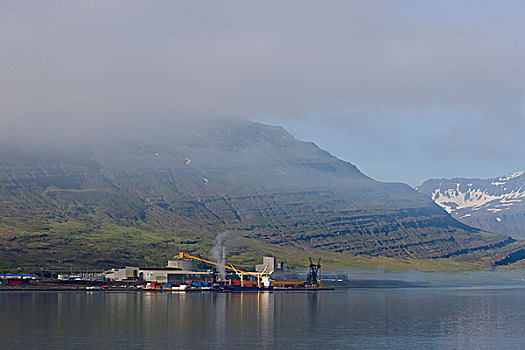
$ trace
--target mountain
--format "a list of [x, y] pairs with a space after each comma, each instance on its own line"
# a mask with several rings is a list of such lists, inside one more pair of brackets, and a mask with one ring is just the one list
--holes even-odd
[[525, 239], [525, 170], [510, 175], [488, 179], [469, 179], [465, 178], [445, 179], [433, 179], [425, 181], [417, 190], [429, 196], [455, 218], [468, 225], [488, 231], [512, 236], [518, 238]]
[[309, 254], [322, 256], [330, 263], [362, 265], [397, 264], [408, 267], [411, 261], [426, 261], [490, 265], [511, 262], [521, 258], [523, 243], [504, 235], [487, 233], [457, 221], [425, 195], [402, 183], [382, 183], [365, 176], [354, 165], [339, 159], [311, 143], [297, 140], [282, 128], [244, 121], [222, 121], [181, 127], [164, 127], [162, 132], [124, 135], [83, 143], [58, 143], [54, 146], [28, 142], [16, 145], [5, 145], [0, 148], [0, 266], [71, 266], [106, 267], [118, 264], [161, 264], [166, 258], [180, 250], [208, 255], [218, 232], [229, 230], [234, 240], [230, 258], [238, 263], [255, 262], [264, 254], [273, 254], [296, 263], [304, 263]]

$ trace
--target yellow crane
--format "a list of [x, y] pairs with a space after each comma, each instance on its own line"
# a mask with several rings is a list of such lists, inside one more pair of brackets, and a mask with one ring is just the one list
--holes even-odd
[[[244, 271], [236, 268], [232, 266], [222, 266], [226, 269], [232, 270], [240, 277], [242, 286], [243, 282], [243, 275], [247, 275], [255, 277], [257, 280], [257, 287], [261, 288], [261, 282], [266, 288], [272, 282], [276, 282], [269, 278], [269, 274], [265, 272], [267, 268], [266, 265], [262, 272], [258, 273]], [[197, 260], [198, 261], [204, 262], [208, 264], [219, 266], [216, 262], [204, 259], [190, 255], [183, 252], [179, 252], [179, 259], [184, 259], [184, 258]]]
[[[270, 273], [266, 272], [268, 266], [266, 265], [262, 272], [258, 273], [244, 271], [236, 268], [232, 266], [224, 266], [225, 269], [231, 270], [235, 272], [240, 278], [242, 287], [243, 283], [243, 275], [247, 275], [255, 277], [257, 280], [257, 287], [261, 287], [262, 284], [265, 288], [271, 285], [287, 288], [291, 287], [295, 287], [305, 285], [305, 281], [277, 281], [270, 278]], [[207, 263], [212, 265], [219, 266], [216, 262], [204, 259], [187, 254], [183, 252], [179, 252], [179, 258], [182, 259], [186, 258], [195, 260]], [[317, 280], [317, 286], [322, 286], [322, 282], [319, 280]], [[316, 278], [317, 276], [313, 277]]]

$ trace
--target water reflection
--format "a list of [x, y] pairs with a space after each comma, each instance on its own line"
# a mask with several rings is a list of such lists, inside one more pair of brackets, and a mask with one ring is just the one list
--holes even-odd
[[330, 292], [278, 293], [261, 292], [249, 293], [90, 293], [18, 292], [0, 293], [0, 349], [16, 348], [23, 344], [27, 348], [132, 348], [255, 348], [259, 349], [286, 348], [418, 349], [423, 347], [436, 348], [496, 348], [517, 349], [525, 347], [525, 289], [420, 289], [361, 290], [346, 290]]

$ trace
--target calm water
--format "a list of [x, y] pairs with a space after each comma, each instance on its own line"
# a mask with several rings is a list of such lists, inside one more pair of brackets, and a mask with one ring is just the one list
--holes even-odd
[[334, 349], [525, 349], [525, 288], [513, 287], [477, 287], [468, 288], [359, 289], [300, 293], [252, 293], [240, 294], [200, 293], [160, 294], [135, 292], [123, 293], [98, 292], [88, 293], [24, 292], [0, 292], [0, 349], [53, 349], [114, 349], [195, 349], [225, 348], [236, 349], [304, 348]]

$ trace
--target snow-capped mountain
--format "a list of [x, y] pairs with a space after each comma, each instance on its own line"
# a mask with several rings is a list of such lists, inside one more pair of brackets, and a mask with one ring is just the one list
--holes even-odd
[[517, 238], [525, 238], [525, 171], [521, 171], [506, 176], [489, 179], [469, 179], [465, 178], [443, 179], [431, 179], [426, 181], [420, 186], [415, 189], [428, 195], [438, 204], [457, 219], [466, 224], [488, 231], [511, 235]]

